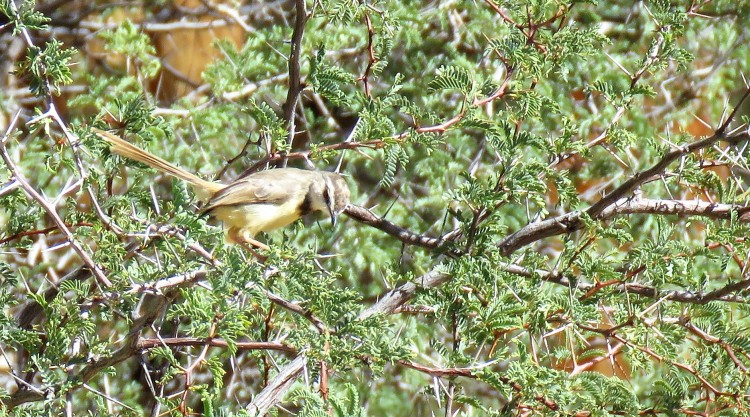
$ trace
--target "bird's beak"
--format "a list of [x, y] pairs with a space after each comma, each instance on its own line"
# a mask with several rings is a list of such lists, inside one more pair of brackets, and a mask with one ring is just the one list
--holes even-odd
[[329, 200], [326, 204], [331, 218], [332, 223], [332, 227], [335, 227], [336, 223], [336, 214], [330, 201]]

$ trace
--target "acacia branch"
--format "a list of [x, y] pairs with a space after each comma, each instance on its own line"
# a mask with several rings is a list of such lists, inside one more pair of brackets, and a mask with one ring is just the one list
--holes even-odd
[[[692, 215], [721, 219], [729, 219], [733, 212], [739, 213], [741, 221], [750, 221], [746, 213], [750, 212], [750, 206], [727, 204], [720, 204], [695, 201], [641, 199], [637, 200], [629, 200], [623, 199], [602, 213], [601, 218], [607, 218], [619, 215], [642, 213], [685, 216]], [[619, 283], [612, 286], [615, 291], [625, 292], [653, 298], [664, 298], [678, 302], [698, 304], [705, 304], [711, 301], [745, 302], [745, 298], [735, 294], [736, 292], [750, 287], [750, 278], [730, 284], [709, 293], [695, 292], [687, 290], [663, 290], [635, 283]], [[451, 278], [451, 274], [436, 269], [411, 282], [402, 285], [388, 292], [375, 304], [361, 313], [360, 320], [376, 314], [389, 314], [407, 303], [417, 290], [437, 287]], [[426, 238], [412, 233], [377, 217], [366, 209], [356, 207], [346, 214], [357, 216], [358, 220], [377, 228], [407, 243], [428, 247], [442, 241], [435, 238]], [[527, 238], [534, 242], [539, 234], [546, 233], [550, 230], [565, 230], [572, 225], [582, 224], [582, 212], [575, 212], [527, 226], [528, 233]], [[570, 279], [559, 273], [537, 270], [532, 271], [518, 265], [510, 264], [498, 264], [499, 268], [507, 272], [526, 277], [539, 276], [545, 281], [567, 286], [573, 285]], [[575, 288], [585, 293], [594, 290], [597, 285], [576, 280]]]
[[635, 344], [614, 333], [609, 336], [621, 343], [633, 347], [660, 362], [666, 362], [693, 375], [703, 386], [717, 396], [726, 396], [733, 397], [732, 394], [721, 390], [713, 385], [708, 380], [692, 367], [686, 364], [668, 359], [658, 354], [649, 348]]
[[687, 317], [681, 317], [678, 323], [691, 333], [701, 339], [711, 344], [717, 344], [722, 347], [735, 365], [744, 372], [748, 372], [748, 368], [743, 362], [739, 360], [732, 347], [729, 343], [722, 339], [711, 335], [691, 323]]
[[6, 146], [9, 131], [13, 128], [13, 123], [8, 127], [8, 131], [0, 139], [0, 154], [12, 176], [28, 196], [39, 204], [50, 217], [64, 236], [66, 240], [81, 259], [86, 266], [90, 269], [97, 280], [104, 287], [111, 287], [111, 283], [102, 270], [95, 262], [84, 248], [82, 244], [76, 239], [59, 214], [54, 206], [35, 189], [27, 180], [16, 165], [8, 153]]
[[699, 216], [717, 219], [729, 220], [733, 213], [737, 213], [739, 221], [744, 222], [750, 222], [750, 206], [739, 204], [726, 204], [706, 202], [705, 201], [645, 199], [622, 199], [616, 202], [604, 210], [599, 217], [605, 219], [619, 215], [642, 214], [668, 215], [687, 216]]
[[417, 234], [388, 221], [376, 215], [366, 208], [353, 205], [349, 205], [345, 211], [350, 218], [380, 230], [396, 238], [404, 243], [424, 247], [430, 249], [435, 249], [449, 242], [442, 237], [431, 237]]
[[[714, 291], [707, 293], [701, 291], [681, 290], [665, 290], [646, 285], [635, 283], [628, 283], [620, 281], [611, 281], [606, 283], [614, 292], [633, 294], [655, 299], [660, 299], [689, 304], [706, 304], [713, 301], [740, 303], [747, 303], [748, 299], [735, 293], [741, 290], [750, 288], [750, 278], [733, 284], [729, 284]], [[577, 280], [573, 280], [559, 273], [554, 272], [530, 271], [522, 271], [517, 275], [526, 276], [538, 275], [545, 281], [573, 288], [585, 293], [584, 298], [604, 287], [601, 283], [588, 283]], [[522, 268], [517, 266], [516, 270]]]
[[291, 43], [291, 48], [288, 66], [289, 70], [288, 89], [286, 101], [283, 105], [282, 108], [288, 128], [288, 143], [291, 148], [296, 133], [295, 124], [295, 111], [298, 101], [299, 95], [302, 89], [301, 83], [300, 66], [300, 56], [302, 39], [306, 22], [308, 18], [306, 9], [305, 0], [295, 0], [295, 20]]
[[436, 269], [431, 271], [412, 281], [395, 288], [387, 293], [375, 304], [361, 312], [358, 317], [361, 320], [380, 314], [389, 314], [393, 312], [411, 299], [417, 290], [434, 288], [448, 281], [453, 276], [446, 272]]
[[[631, 192], [651, 178], [660, 176], [669, 164], [684, 155], [713, 145], [719, 138], [718, 133], [710, 137], [672, 151], [666, 155], [651, 168], [637, 173], [623, 184], [586, 210], [576, 211], [527, 225], [498, 242], [497, 246], [503, 255], [507, 256], [527, 245], [551, 236], [574, 232], [584, 227], [582, 219], [584, 213], [592, 219], [602, 220], [617, 215], [642, 213], [653, 214], [695, 215], [718, 219], [729, 219], [733, 210], [741, 215], [741, 221], [748, 221], [747, 214], [750, 209], [746, 206], [734, 204], [722, 204], [693, 201], [671, 200], [628, 199], [624, 196]], [[720, 139], [735, 144], [750, 140], [749, 133], [742, 133], [737, 135]], [[721, 129], [726, 129], [726, 122]]]
[[[207, 346], [228, 348], [229, 344], [226, 340], [215, 338], [176, 337], [175, 337], [171, 338], [144, 338], [139, 341], [137, 345], [139, 350], [148, 349], [161, 346], [178, 346], [201, 347]], [[297, 350], [291, 346], [283, 343], [273, 342], [236, 342], [232, 344], [239, 350], [272, 350], [289, 353], [296, 354]]]
[[369, 79], [372, 67], [376, 61], [373, 44], [374, 36], [374, 31], [371, 19], [368, 13], [365, 13], [364, 16], [368, 34], [368, 44], [367, 48], [368, 54], [368, 62], [365, 70], [363, 74], [359, 79], [363, 82], [364, 86], [365, 95], [367, 98], [371, 98]]
[[[456, 376], [477, 379], [473, 372], [476, 368], [436, 368], [427, 366], [404, 360], [398, 360], [399, 365], [424, 373], [433, 377], [454, 377]], [[536, 395], [534, 399], [553, 411], [558, 410], [559, 406], [556, 402], [541, 395]], [[523, 394], [523, 387], [519, 384], [506, 377], [497, 375], [497, 377], [500, 381], [509, 386], [516, 392]]]
[[[102, 370], [131, 358], [138, 352], [138, 341], [140, 333], [144, 328], [154, 322], [162, 313], [166, 305], [166, 298], [162, 296], [156, 296], [160, 301], [159, 306], [153, 303], [147, 308], [142, 308], [135, 312], [128, 334], [121, 342], [121, 347], [111, 355], [87, 359], [86, 365], [78, 372], [74, 373], [70, 372], [68, 378], [68, 389], [74, 389], [78, 388], [99, 374]], [[9, 409], [13, 408], [24, 403], [43, 400], [47, 392], [54, 393], [61, 386], [56, 385], [47, 387], [45, 391], [35, 390], [22, 385], [19, 390], [8, 398], [2, 400], [2, 404]]]
[[246, 408], [258, 416], [264, 416], [273, 407], [280, 402], [283, 397], [304, 370], [306, 363], [306, 358], [304, 354], [301, 354], [292, 361], [279, 370], [278, 374], [271, 381], [253, 400]]

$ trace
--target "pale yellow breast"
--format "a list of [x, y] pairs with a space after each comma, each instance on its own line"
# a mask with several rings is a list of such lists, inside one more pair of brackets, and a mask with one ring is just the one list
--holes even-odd
[[289, 202], [281, 205], [267, 204], [252, 204], [237, 206], [222, 206], [214, 208], [211, 213], [214, 217], [223, 222], [226, 229], [234, 229], [246, 236], [253, 237], [258, 233], [271, 231], [285, 226], [293, 222], [299, 218], [296, 204]]

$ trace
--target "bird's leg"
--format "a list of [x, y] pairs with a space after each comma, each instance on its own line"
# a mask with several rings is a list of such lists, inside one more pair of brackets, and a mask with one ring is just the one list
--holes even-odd
[[243, 241], [248, 244], [259, 249], [260, 249], [268, 251], [270, 250], [270, 247], [265, 244], [258, 241], [248, 236], [243, 236]]
[[242, 241], [238, 241], [237, 244], [241, 246], [246, 250], [252, 254], [260, 263], [265, 263], [265, 262], [268, 258], [268, 257], [260, 254], [251, 247], [251, 243], [246, 242]]
[[262, 255], [253, 249], [253, 247], [267, 251], [270, 250], [270, 247], [254, 239], [247, 231], [233, 229], [229, 231], [229, 238], [233, 241], [240, 245], [247, 250], [259, 261], [263, 263], [267, 260], [267, 256]]

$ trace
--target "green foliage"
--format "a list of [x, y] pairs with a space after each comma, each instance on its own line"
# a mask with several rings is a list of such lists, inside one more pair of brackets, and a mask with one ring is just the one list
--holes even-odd
[[327, 416], [342, 417], [365, 417], [365, 409], [359, 406], [359, 397], [355, 387], [350, 384], [346, 384], [342, 390], [342, 394], [330, 399], [330, 406], [325, 405], [317, 394], [304, 389], [298, 389], [292, 393], [292, 398], [296, 401], [303, 403], [299, 415], [306, 417], [323, 417]]
[[35, 30], [43, 30], [47, 28], [46, 24], [51, 20], [41, 12], [35, 10], [35, 0], [24, 0], [16, 5], [12, 5], [10, 0], [3, 0], [0, 4], [0, 12], [6, 17], [13, 21], [14, 31], [15, 36], [24, 29]]
[[316, 55], [311, 61], [309, 78], [309, 82], [313, 87], [315, 91], [334, 105], [339, 105], [344, 104], [348, 101], [346, 95], [342, 89], [340, 84], [351, 84], [354, 79], [353, 75], [342, 68], [324, 63], [325, 50], [321, 47]]
[[140, 69], [145, 77], [150, 78], [155, 76], [159, 70], [161, 66], [160, 62], [155, 55], [156, 51], [149, 38], [146, 34], [141, 32], [130, 20], [126, 20], [114, 30], [101, 32], [100, 37], [105, 40], [105, 48], [109, 51], [126, 56], [133, 61]]
[[259, 135], [263, 138], [267, 138], [273, 145], [273, 149], [280, 151], [284, 151], [288, 150], [287, 132], [283, 121], [273, 110], [268, 104], [251, 102], [247, 111], [256, 122], [258, 126]]
[[69, 61], [75, 53], [75, 50], [62, 48], [62, 43], [54, 39], [47, 43], [43, 49], [35, 46], [30, 46], [27, 51], [26, 60], [21, 63], [17, 71], [21, 75], [28, 78], [29, 87], [32, 92], [37, 95], [59, 94], [61, 85], [71, 84], [72, 80]]
[[469, 72], [465, 69], [453, 66], [447, 67], [440, 67], [434, 80], [429, 83], [430, 88], [434, 90], [455, 90], [464, 94], [464, 95], [468, 95], [472, 88], [473, 84]]
[[[296, 4], [205, 5], [191, 10], [163, 1], [130, 6], [73, 2], [57, 10], [45, 2], [0, 0], [0, 46], [23, 45], [17, 57], [8, 56], [7, 92], [0, 92], [0, 123], [21, 115], [0, 143], [11, 163], [0, 163], [0, 364], [8, 357], [14, 376], [0, 368], [0, 403], [0, 416], [75, 414], [252, 416], [256, 402], [299, 354], [307, 361], [280, 391], [268, 415], [330, 416], [739, 415], [748, 407], [750, 352], [748, 293], [748, 147], [743, 130], [731, 131], [745, 115], [741, 107], [722, 141], [710, 141], [743, 92], [742, 77], [750, 68], [749, 5], [728, 0], [705, 2], [652, 0], [635, 3], [547, 0], [494, 0], [472, 3], [306, 1], [307, 18], [300, 45], [300, 91], [292, 132], [285, 115]], [[106, 128], [154, 154], [204, 178], [231, 181], [247, 170], [289, 166], [341, 171], [351, 187], [352, 201], [382, 219], [359, 222], [344, 213], [332, 229], [326, 216], [305, 218], [284, 229], [254, 236], [271, 247], [257, 257], [243, 246], [225, 244], [219, 224], [203, 214], [189, 185], [115, 156], [89, 127]], [[164, 45], [190, 38], [218, 38], [201, 45], [179, 44], [171, 53], [202, 69], [202, 74], [166, 55]], [[80, 28], [69, 10], [88, 10]], [[605, 198], [605, 210], [591, 210]]]

